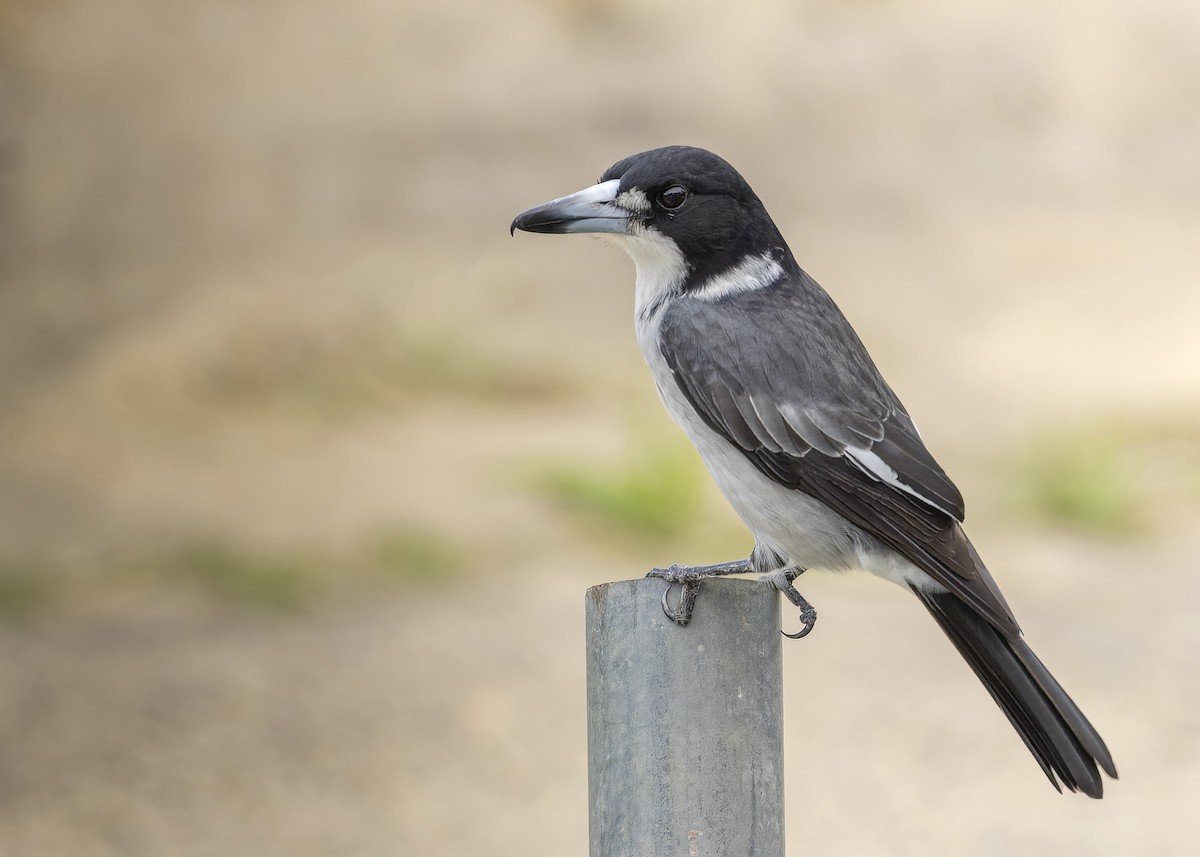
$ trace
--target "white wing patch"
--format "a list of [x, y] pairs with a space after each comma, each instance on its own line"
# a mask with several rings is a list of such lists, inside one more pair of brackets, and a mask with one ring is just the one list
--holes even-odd
[[954, 512], [946, 508], [941, 504], [920, 493], [900, 479], [896, 471], [870, 449], [852, 446], [844, 446], [844, 454], [853, 464], [870, 477], [918, 499], [923, 503], [956, 518]]

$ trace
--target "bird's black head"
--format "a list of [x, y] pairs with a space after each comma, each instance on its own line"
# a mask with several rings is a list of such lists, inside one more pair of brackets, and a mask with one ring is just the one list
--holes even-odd
[[685, 291], [700, 287], [751, 259], [767, 257], [781, 266], [795, 265], [784, 241], [755, 192], [731, 165], [711, 152], [696, 147], [672, 146], [647, 151], [621, 160], [608, 169], [595, 186], [521, 213], [511, 227], [533, 232], [593, 232], [617, 235], [638, 266], [639, 292], [644, 277], [657, 279], [653, 290]]

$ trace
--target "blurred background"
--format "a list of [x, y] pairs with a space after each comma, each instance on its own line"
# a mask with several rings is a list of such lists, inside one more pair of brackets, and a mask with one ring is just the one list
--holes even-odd
[[0, 855], [564, 855], [587, 849], [582, 606], [585, 587], [674, 562], [710, 562], [746, 554], [750, 542], [659, 405], [632, 337], [632, 267], [622, 253], [589, 240], [507, 234], [517, 211], [587, 185], [623, 155], [672, 142], [702, 145], [725, 155], [756, 187], [804, 266], [838, 299], [968, 499], [968, 527], [1039, 652], [1105, 735], [1123, 775], [1102, 803], [1055, 795], [1002, 716], [923, 611], [900, 590], [859, 576], [805, 577], [803, 590], [823, 617], [814, 636], [785, 648], [789, 840], [794, 854], [1193, 854], [1200, 787], [1200, 527], [1200, 7], [1188, 0], [1020, 5], [946, 0], [752, 3], [549, 0], [538, 2], [5, 0], [0, 10]]

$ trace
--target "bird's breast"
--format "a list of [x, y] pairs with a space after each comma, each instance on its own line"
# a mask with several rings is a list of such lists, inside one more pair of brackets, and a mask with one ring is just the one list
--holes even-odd
[[778, 484], [759, 471], [736, 445], [709, 427], [684, 394], [659, 346], [661, 316], [660, 312], [637, 316], [637, 336], [641, 350], [666, 410], [694, 444], [717, 486], [758, 541], [797, 566], [807, 568], [844, 569], [861, 566], [855, 527], [827, 507], [804, 493]]

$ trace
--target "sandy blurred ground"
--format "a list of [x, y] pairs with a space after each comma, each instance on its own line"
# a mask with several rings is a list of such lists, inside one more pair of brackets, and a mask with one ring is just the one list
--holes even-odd
[[[1102, 803], [1057, 796], [939, 632], [904, 595], [867, 579], [805, 579], [823, 620], [816, 635], [787, 649], [788, 836], [793, 854], [1196, 854], [1200, 782], [1200, 578], [1200, 343], [1200, 6], [1180, 0], [1115, 3], [721, 3], [213, 2], [13, 0], [0, 9], [0, 649], [0, 855], [563, 855], [587, 849], [581, 597], [585, 586], [672, 561], [723, 560], [749, 544], [708, 489], [671, 537], [649, 538], [568, 510], [543, 475], [567, 462], [618, 470], [647, 444], [676, 444], [633, 346], [629, 262], [594, 242], [507, 236], [517, 210], [586, 185], [622, 155], [670, 142], [701, 144], [727, 156], [757, 188], [805, 266], [836, 295], [968, 498], [971, 530], [1038, 650], [1108, 738], [1123, 776]], [[1100, 511], [1059, 516], [1024, 505], [1032, 483], [1097, 478]], [[1044, 448], [1083, 455], [1083, 469], [1029, 468]]]

